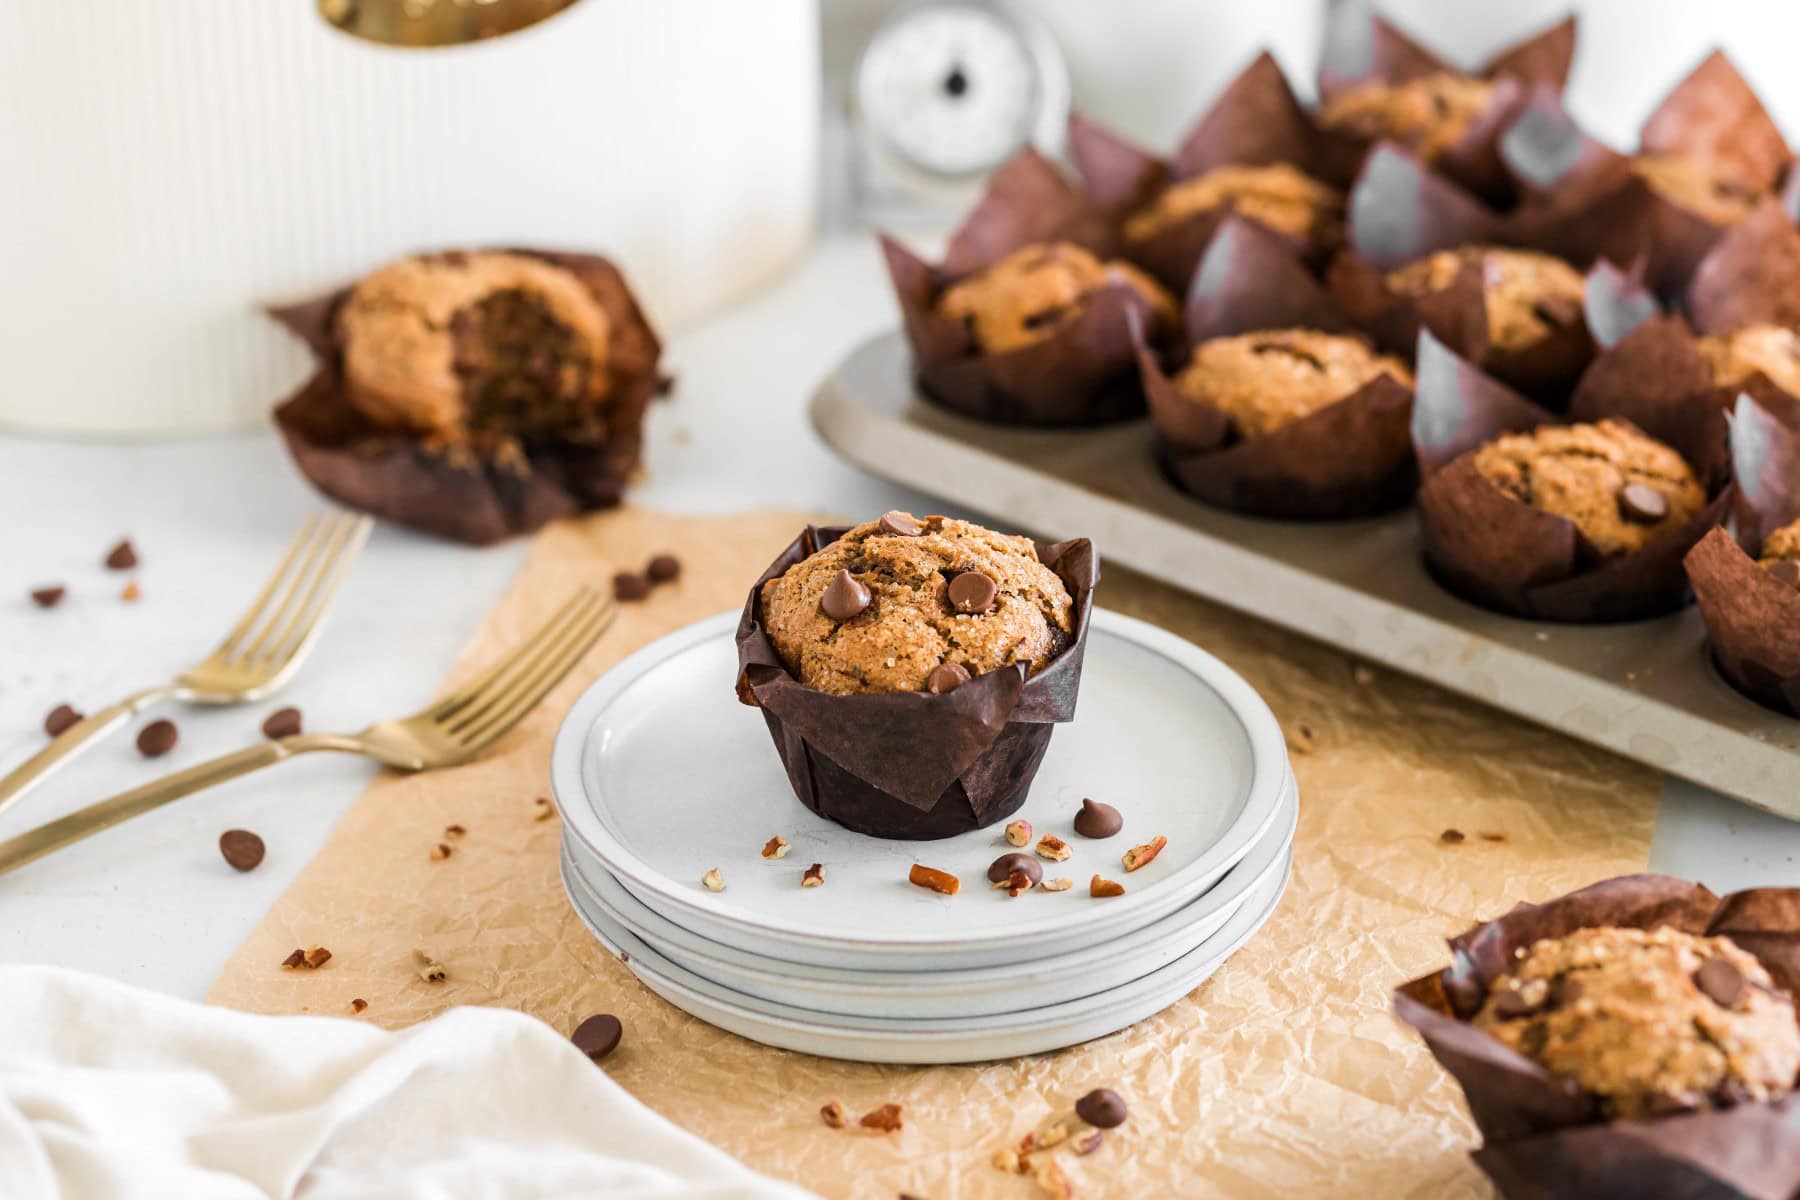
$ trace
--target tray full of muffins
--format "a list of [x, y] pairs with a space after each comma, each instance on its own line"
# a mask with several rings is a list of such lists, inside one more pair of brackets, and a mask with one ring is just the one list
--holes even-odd
[[999, 172], [935, 264], [883, 237], [903, 328], [856, 347], [816, 392], [812, 418], [825, 439], [854, 463], [1022, 528], [1091, 530], [1117, 562], [1795, 819], [1800, 812], [1800, 475], [1800, 172], [1780, 132], [1729, 60], [1716, 52], [1671, 88], [1628, 153], [1587, 138], [1560, 104], [1577, 34], [1570, 19], [1464, 73], [1366, 13], [1328, 38], [1315, 109], [1303, 106], [1271, 57], [1260, 56], [1221, 95], [1165, 160], [1078, 116], [1071, 125], [1072, 172], [1029, 150]]

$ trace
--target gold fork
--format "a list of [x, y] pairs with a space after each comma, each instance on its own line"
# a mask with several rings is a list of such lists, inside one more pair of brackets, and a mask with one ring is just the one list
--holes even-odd
[[320, 750], [360, 754], [402, 771], [414, 772], [457, 765], [472, 759], [526, 716], [582, 659], [616, 619], [616, 602], [584, 587], [524, 643], [473, 680], [412, 716], [378, 723], [356, 734], [302, 733], [262, 743], [203, 763], [118, 795], [0, 843], [0, 874], [6, 873], [75, 842], [185, 796], [295, 756]]
[[213, 653], [168, 683], [140, 691], [77, 722], [0, 781], [0, 813], [85, 745], [153, 704], [172, 698], [198, 704], [222, 705], [253, 701], [281, 686], [300, 667], [322, 629], [333, 600], [372, 527], [370, 518], [339, 515], [307, 517], [277, 568], [236, 625]]

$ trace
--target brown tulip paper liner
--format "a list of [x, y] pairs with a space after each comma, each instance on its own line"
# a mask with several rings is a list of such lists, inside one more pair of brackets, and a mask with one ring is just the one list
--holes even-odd
[[595, 442], [536, 438], [519, 442], [519, 453], [498, 453], [471, 445], [427, 443], [416, 434], [377, 426], [362, 416], [345, 397], [334, 317], [350, 288], [299, 304], [269, 310], [274, 318], [307, 343], [321, 362], [318, 371], [299, 391], [275, 409], [274, 419], [300, 472], [322, 492], [347, 506], [439, 536], [480, 546], [530, 532], [554, 519], [619, 503], [640, 456], [642, 418], [663, 381], [658, 372], [661, 345], [617, 268], [601, 256], [509, 249], [547, 261], [575, 274], [609, 317], [608, 361], [613, 390], [607, 402], [605, 438]]
[[1587, 623], [1642, 619], [1676, 610], [1690, 599], [1681, 557], [1726, 514], [1731, 498], [1722, 455], [1711, 449], [1719, 432], [1717, 412], [1707, 396], [1630, 393], [1631, 360], [1622, 353], [1619, 370], [1580, 392], [1570, 418], [1585, 422], [1609, 417], [1630, 421], [1685, 457], [1712, 500], [1693, 518], [1634, 552], [1602, 560], [1572, 522], [1509, 497], [1482, 475], [1464, 454], [1500, 436], [1563, 421], [1477, 369], [1426, 332], [1420, 338], [1412, 435], [1423, 481], [1417, 494], [1425, 561], [1435, 577], [1450, 590], [1487, 608], [1534, 619]]
[[1800, 231], [1775, 199], [1768, 200], [1731, 228], [1712, 245], [1696, 267], [1686, 289], [1686, 311], [1699, 333], [1724, 333], [1756, 323], [1800, 326]]
[[[1177, 487], [1213, 505], [1254, 515], [1299, 520], [1319, 520], [1363, 516], [1405, 505], [1417, 481], [1408, 432], [1411, 390], [1385, 374], [1330, 405], [1269, 432], [1240, 438], [1229, 415], [1181, 393], [1151, 347], [1139, 342], [1139, 362], [1162, 466]], [[1197, 270], [1184, 313], [1190, 343], [1262, 330], [1307, 328], [1339, 333], [1354, 332], [1349, 320], [1282, 241], [1255, 224], [1233, 217], [1224, 222]]]
[[1371, 154], [1349, 198], [1349, 248], [1334, 259], [1326, 277], [1333, 294], [1353, 320], [1389, 352], [1410, 356], [1423, 328], [1487, 372], [1548, 405], [1559, 406], [1593, 355], [1593, 339], [1580, 319], [1525, 347], [1509, 348], [1491, 344], [1482, 274], [1478, 265], [1467, 264], [1448, 287], [1419, 297], [1389, 289], [1385, 272], [1439, 251], [1471, 244], [1533, 245], [1524, 231], [1398, 147], [1382, 145]]
[[1714, 50], [1664, 98], [1641, 129], [1640, 142], [1645, 152], [1685, 155], [1728, 164], [1761, 190], [1777, 191], [1795, 158], [1782, 133], [1749, 84], [1722, 51]]
[[1485, 1142], [1472, 1156], [1510, 1200], [1670, 1200], [1706, 1197], [1788, 1200], [1800, 1186], [1800, 1096], [1646, 1119], [1603, 1120], [1593, 1099], [1469, 1023], [1490, 989], [1515, 961], [1514, 950], [1599, 926], [1651, 929], [1668, 926], [1696, 935], [1726, 936], [1761, 961], [1777, 984], [1790, 992], [1800, 985], [1800, 889], [1751, 889], [1719, 899], [1702, 886], [1663, 875], [1641, 874], [1614, 878], [1542, 904], [1524, 904], [1451, 940], [1452, 964], [1442, 971], [1408, 982], [1395, 991], [1395, 1015], [1420, 1033], [1435, 1057], [1460, 1085]]
[[[1512, 182], [1500, 155], [1499, 143], [1533, 90], [1542, 86], [1560, 94], [1568, 76], [1576, 45], [1576, 23], [1572, 15], [1493, 57], [1473, 74], [1496, 84], [1493, 100], [1458, 141], [1433, 160], [1435, 168], [1490, 203], [1505, 204], [1512, 198]], [[1326, 101], [1356, 86], [1373, 81], [1398, 83], [1439, 73], [1469, 74], [1417, 43], [1375, 13], [1370, 3], [1351, 0], [1331, 5], [1318, 77], [1319, 93]], [[1326, 133], [1327, 142], [1344, 178], [1352, 176], [1371, 146], [1366, 140]]]
[[1090, 541], [1078, 539], [1038, 547], [1039, 558], [1059, 575], [1074, 600], [1075, 627], [1067, 644], [1049, 663], [1028, 677], [1023, 664], [982, 674], [941, 696], [923, 692], [835, 695], [805, 687], [788, 669], [760, 624], [761, 586], [843, 535], [850, 527], [808, 527], [768, 568], [749, 593], [737, 634], [739, 700], [760, 709], [798, 799], [811, 811], [861, 833], [880, 838], [924, 840], [949, 837], [1002, 820], [1022, 806], [1057, 723], [1073, 720], [1099, 562]]
[[1026, 149], [995, 175], [985, 195], [952, 239], [941, 266], [933, 267], [884, 234], [880, 241], [913, 354], [918, 385], [927, 398], [964, 415], [1007, 424], [1083, 426], [1141, 416], [1144, 403], [1126, 318], [1133, 311], [1157, 326], [1152, 305], [1123, 281], [1091, 294], [1074, 318], [1057, 326], [1048, 336], [1010, 351], [983, 353], [973, 342], [966, 325], [939, 312], [938, 300], [944, 288], [1029, 244], [1060, 241], [1078, 244], [1104, 257], [1115, 250], [1110, 222], [1040, 154]]
[[1735, 688], [1769, 708], [1800, 717], [1800, 590], [1783, 583], [1754, 561], [1768, 533], [1800, 518], [1800, 436], [1745, 396], [1739, 399], [1731, 421], [1731, 452], [1738, 481], [1737, 528], [1742, 545], [1722, 528], [1713, 530], [1686, 556], [1685, 565], [1709, 636], [1713, 657], [1723, 675]]
[[[1164, 188], [1226, 165], [1261, 166], [1286, 163], [1321, 181], [1333, 179], [1333, 167], [1324, 150], [1321, 135], [1272, 56], [1263, 51], [1226, 88], [1186, 134], [1172, 159], [1162, 160], [1078, 114], [1070, 118], [1068, 135], [1070, 151], [1091, 201], [1118, 222], [1149, 205]], [[1123, 252], [1178, 295], [1185, 290], [1195, 267], [1221, 221], [1236, 210], [1230, 205], [1190, 215], [1146, 238], [1123, 241]], [[1309, 263], [1322, 262], [1336, 247], [1336, 243], [1268, 231], [1290, 242]]]

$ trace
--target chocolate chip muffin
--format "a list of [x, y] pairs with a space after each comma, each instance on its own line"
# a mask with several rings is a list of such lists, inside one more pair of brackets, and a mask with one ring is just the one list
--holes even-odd
[[1607, 419], [1594, 423], [1542, 427], [1531, 432], [1503, 436], [1473, 451], [1476, 470], [1512, 498], [1573, 522], [1597, 553], [1607, 557], [1635, 551], [1687, 521], [1706, 505], [1706, 494], [1679, 453], [1647, 436], [1628, 422]]
[[861, 524], [763, 585], [760, 601], [762, 626], [783, 662], [802, 684], [823, 692], [846, 694], [915, 691], [948, 692], [971, 677], [1018, 663], [1035, 672], [1063, 649], [1073, 629], [1073, 600], [1059, 576], [1040, 561], [1030, 538], [1004, 535], [962, 520], [890, 512], [878, 521]]
[[1562, 259], [1539, 252], [1491, 246], [1472, 245], [1437, 252], [1388, 273], [1385, 283], [1392, 291], [1417, 298], [1440, 292], [1451, 286], [1467, 265], [1476, 264], [1481, 271], [1490, 345], [1507, 352], [1531, 346], [1583, 320], [1584, 280], [1580, 273]]
[[1161, 319], [1173, 322], [1177, 315], [1175, 303], [1160, 285], [1127, 262], [1101, 259], [1082, 246], [1061, 242], [1026, 246], [948, 287], [937, 301], [941, 312], [966, 324], [977, 349], [990, 353], [1004, 353], [1043, 339], [1077, 315], [1089, 298], [1104, 288], [1119, 286], [1131, 287], [1152, 305]]
[[1324, 104], [1317, 113], [1320, 124], [1327, 130], [1365, 140], [1391, 140], [1408, 148], [1429, 163], [1457, 143], [1493, 101], [1495, 87], [1487, 81], [1446, 73], [1437, 73], [1399, 83], [1369, 82], [1347, 90]]
[[1725, 937], [1704, 938], [1674, 930], [1598, 927], [1523, 948], [1512, 971], [1496, 980], [1473, 1025], [1597, 1098], [1608, 1117], [1636, 1118], [1777, 1098], [1791, 1091], [1800, 1067], [1800, 1035], [1791, 998], [1777, 989], [1760, 963]]
[[1322, 246], [1337, 245], [1343, 238], [1345, 198], [1341, 191], [1312, 178], [1290, 164], [1280, 163], [1258, 166], [1226, 165], [1175, 183], [1160, 192], [1151, 204], [1127, 218], [1123, 230], [1128, 241], [1143, 241], [1190, 217], [1229, 206], [1234, 212], [1273, 231]]
[[1762, 191], [1727, 164], [1684, 155], [1670, 154], [1641, 154], [1633, 158], [1630, 169], [1655, 193], [1675, 205], [1715, 225], [1730, 225], [1748, 215], [1762, 199]]
[[1190, 362], [1175, 379], [1176, 388], [1185, 396], [1230, 415], [1240, 436], [1252, 437], [1272, 431], [1349, 396], [1381, 374], [1388, 375], [1410, 388], [1414, 380], [1405, 365], [1395, 358], [1377, 353], [1358, 338], [1305, 329], [1279, 329], [1211, 339], [1195, 347]]
[[336, 317], [346, 400], [374, 425], [458, 442], [477, 432], [527, 436], [579, 426], [603, 406], [608, 390], [609, 315], [572, 271], [538, 258], [495, 251], [408, 258], [380, 269], [359, 282], [343, 302]]
[[1796, 520], [1776, 529], [1765, 536], [1757, 562], [1777, 579], [1793, 587], [1800, 588], [1800, 520]]
[[1800, 333], [1786, 327], [1771, 325], [1753, 325], [1724, 334], [1706, 336], [1699, 339], [1699, 349], [1711, 369], [1715, 386], [1725, 388], [1738, 386], [1759, 372], [1781, 389], [1800, 396]]

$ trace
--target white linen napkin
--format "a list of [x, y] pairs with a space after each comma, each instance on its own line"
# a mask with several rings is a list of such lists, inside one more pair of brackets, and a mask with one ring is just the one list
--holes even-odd
[[302, 1200], [585, 1200], [806, 1200], [810, 1193], [763, 1178], [645, 1108], [547, 1025], [512, 1011], [462, 1008], [397, 1034], [342, 1018], [257, 1016], [186, 1002], [85, 974], [51, 967], [0, 966], [0, 1196], [8, 1200], [248, 1200], [267, 1197]]

